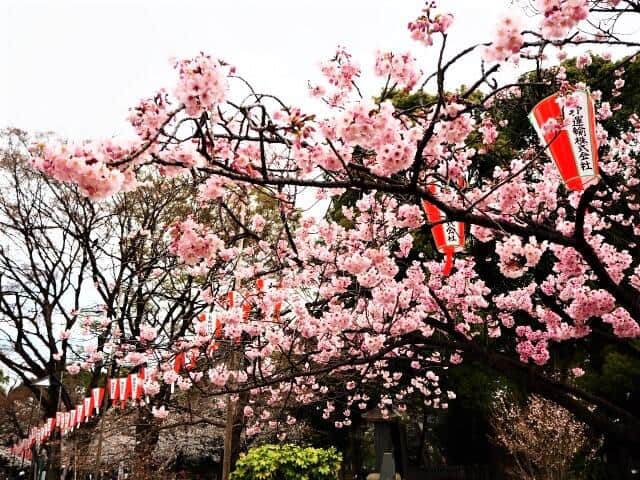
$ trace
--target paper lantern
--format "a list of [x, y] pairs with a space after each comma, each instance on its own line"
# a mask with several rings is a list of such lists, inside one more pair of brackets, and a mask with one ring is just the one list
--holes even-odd
[[222, 328], [223, 326], [219, 319], [211, 315], [207, 319], [206, 323], [206, 327], [207, 335], [212, 336], [211, 341], [209, 345], [208, 349], [209, 353], [218, 349], [218, 341], [222, 336]]
[[138, 373], [130, 373], [129, 376], [129, 380], [131, 387], [131, 400], [134, 404], [141, 398], [142, 388], [142, 380], [139, 378]]
[[102, 387], [96, 387], [92, 389], [92, 398], [93, 402], [92, 402], [96, 412], [100, 415], [100, 409], [102, 405], [104, 397], [105, 391], [106, 390]]
[[[589, 92], [585, 90], [577, 90], [570, 95], [576, 102], [575, 108], [562, 108], [559, 102], [560, 97], [559, 93], [550, 96], [541, 101], [534, 107], [529, 115], [529, 119], [537, 132], [543, 145], [548, 146], [547, 151], [549, 155], [555, 163], [562, 178], [569, 190], [582, 191], [590, 184], [598, 181], [598, 149], [596, 131], [595, 112], [593, 100]], [[550, 120], [554, 120], [564, 127], [558, 132], [549, 131], [545, 133], [543, 126]]]
[[[454, 253], [459, 252], [464, 250], [465, 242], [465, 227], [464, 223], [455, 221], [445, 222], [446, 217], [442, 211], [427, 201], [423, 201], [423, 206], [429, 223], [434, 224], [431, 229], [437, 251], [445, 255], [445, 265], [443, 269], [443, 273], [446, 277], [452, 272]], [[436, 196], [439, 190], [437, 186], [432, 184], [427, 189]]]
[[56, 424], [56, 418], [48, 418], [47, 423], [47, 427], [49, 435], [51, 435], [54, 431]]
[[227, 294], [227, 308], [233, 308], [235, 304], [235, 298], [234, 291], [229, 291]]
[[200, 355], [200, 352], [198, 348], [194, 347], [189, 350], [189, 351], [186, 355], [185, 366], [186, 370], [190, 371], [194, 369], [197, 365], [197, 361]]
[[85, 397], [83, 401], [84, 405], [84, 421], [87, 422], [89, 418], [93, 415], [94, 405], [93, 398], [94, 397], [90, 396], [89, 397]]
[[180, 352], [176, 354], [174, 361], [174, 370], [178, 375], [184, 367], [186, 362], [185, 357], [185, 352]]
[[119, 398], [119, 379], [117, 378], [109, 378], [107, 384], [108, 382], [109, 390], [109, 398], [111, 399], [112, 405], [113, 406], [115, 406]]
[[70, 416], [69, 427], [72, 431], [75, 429], [76, 423], [76, 411], [77, 410], [73, 409], [69, 412]]
[[79, 425], [81, 424], [84, 418], [84, 402], [80, 403], [81, 404], [76, 405], [76, 424]]
[[70, 412], [65, 412], [63, 417], [63, 421], [62, 428], [63, 434], [67, 435], [66, 434], [70, 426]]
[[124, 409], [126, 405], [126, 402], [130, 395], [131, 389], [131, 384], [130, 379], [127, 375], [127, 377], [123, 377], [118, 379], [119, 383], [119, 399], [121, 404], [121, 408]]

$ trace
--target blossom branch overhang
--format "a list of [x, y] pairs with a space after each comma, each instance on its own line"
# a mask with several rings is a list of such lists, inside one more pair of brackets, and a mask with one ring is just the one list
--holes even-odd
[[554, 230], [549, 229], [540, 224], [525, 226], [497, 218], [488, 218], [482, 215], [472, 213], [465, 209], [450, 206], [426, 190], [418, 186], [412, 188], [409, 184], [389, 183], [378, 183], [360, 179], [337, 181], [311, 180], [296, 178], [263, 178], [251, 177], [227, 171], [219, 170], [205, 167], [199, 169], [207, 174], [223, 176], [230, 179], [254, 185], [267, 186], [290, 186], [313, 187], [327, 189], [359, 189], [366, 192], [371, 191], [411, 196], [431, 203], [447, 214], [451, 220], [460, 221], [471, 224], [500, 230], [527, 238], [533, 236], [541, 240], [547, 240], [562, 246], [575, 247], [576, 243], [575, 239], [564, 235]]

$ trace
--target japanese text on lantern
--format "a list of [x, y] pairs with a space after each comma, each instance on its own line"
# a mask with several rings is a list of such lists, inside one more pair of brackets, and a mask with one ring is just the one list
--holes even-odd
[[572, 113], [572, 122], [571, 127], [577, 149], [577, 155], [580, 167], [583, 172], [592, 171], [591, 156], [589, 145], [588, 131], [584, 122], [583, 106], [577, 105]]
[[459, 236], [458, 238], [457, 223], [450, 222], [445, 224], [444, 228], [446, 240], [447, 245], [455, 244], [457, 245]]

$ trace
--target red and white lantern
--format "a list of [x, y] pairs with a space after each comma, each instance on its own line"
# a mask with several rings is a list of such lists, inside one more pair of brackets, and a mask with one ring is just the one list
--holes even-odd
[[84, 419], [84, 401], [80, 404], [76, 405], [76, 425], [79, 427]]
[[93, 415], [94, 406], [93, 397], [91, 396], [89, 397], [85, 397], [83, 401], [84, 407], [84, 421], [87, 422], [89, 418]]
[[131, 387], [131, 400], [134, 404], [140, 399], [142, 391], [142, 386], [143, 380], [141, 380], [137, 373], [130, 373], [129, 376], [129, 380]]
[[63, 420], [62, 429], [63, 434], [66, 435], [68, 430], [70, 426], [70, 412], [64, 412]]
[[[445, 222], [446, 217], [442, 211], [427, 201], [423, 201], [423, 206], [429, 223], [434, 224], [431, 229], [437, 251], [445, 255], [445, 265], [442, 273], [447, 277], [452, 271], [454, 254], [464, 250], [465, 244], [465, 223], [454, 221]], [[432, 184], [427, 189], [436, 196], [439, 190], [437, 186]]]
[[[585, 90], [577, 90], [567, 95], [572, 98], [572, 108], [561, 106], [565, 103], [559, 93], [554, 94], [541, 101], [534, 107], [529, 115], [530, 121], [537, 132], [543, 145], [548, 146], [548, 153], [556, 165], [568, 189], [575, 191], [581, 191], [598, 180], [598, 148], [596, 130], [594, 102], [589, 92]], [[544, 126], [549, 121], [554, 121], [562, 126], [559, 132], [549, 129], [545, 131]]]
[[186, 360], [185, 352], [182, 351], [177, 353], [174, 359], [174, 369], [175, 373], [180, 374], [180, 373], [185, 366]]
[[119, 399], [119, 385], [120, 383], [118, 378], [108, 378], [109, 393], [109, 397], [112, 403], [112, 407], [114, 407]]
[[118, 378], [119, 382], [119, 397], [121, 404], [121, 408], [124, 409], [126, 405], [126, 402], [130, 395], [131, 389], [131, 384], [130, 379], [127, 375], [127, 377]]
[[75, 429], [76, 423], [76, 411], [77, 410], [73, 409], [68, 413], [70, 414], [69, 427], [72, 431]]
[[[47, 423], [47, 427], [49, 435], [52, 435], [54, 431], [56, 424], [56, 418], [48, 418]], [[56, 416], [57, 418], [57, 413]]]
[[100, 408], [102, 405], [105, 391], [103, 387], [96, 387], [92, 389], [92, 402], [95, 409], [98, 414], [100, 414]]

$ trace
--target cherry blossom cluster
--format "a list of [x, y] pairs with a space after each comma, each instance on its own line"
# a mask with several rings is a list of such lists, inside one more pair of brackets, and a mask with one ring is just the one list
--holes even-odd
[[83, 194], [92, 199], [97, 200], [103, 199], [113, 195], [117, 192], [134, 188], [137, 183], [133, 172], [129, 169], [122, 171], [109, 165], [121, 160], [134, 151], [135, 145], [116, 145], [112, 140], [94, 145], [80, 145], [74, 146], [60, 143], [45, 145], [33, 158], [32, 163], [35, 168], [44, 172], [57, 180], [77, 184]]
[[446, 34], [454, 19], [453, 15], [449, 13], [435, 13], [436, 3], [428, 0], [426, 8], [423, 9], [423, 14], [413, 21], [408, 24], [412, 39], [416, 40], [428, 46], [434, 45], [433, 35], [437, 33]]
[[553, 39], [559, 39], [563, 38], [579, 23], [587, 18], [589, 14], [589, 4], [588, 0], [537, 0], [536, 5], [543, 14], [543, 18], [540, 26], [541, 32], [546, 38]]
[[489, 62], [501, 62], [515, 58], [519, 53], [524, 43], [524, 39], [521, 32], [522, 28], [522, 23], [518, 18], [504, 16], [498, 23], [493, 41], [489, 46], [484, 48], [483, 55], [484, 59]]
[[417, 68], [415, 60], [410, 53], [396, 54], [393, 52], [379, 52], [376, 53], [375, 70], [376, 75], [390, 78], [391, 85], [396, 84], [404, 89], [409, 90], [414, 87], [421, 75], [421, 71]]
[[176, 97], [185, 107], [187, 115], [194, 117], [198, 117], [207, 110], [215, 110], [214, 107], [225, 100], [228, 88], [227, 75], [227, 69], [222, 66], [220, 62], [205, 54], [201, 54], [192, 59], [179, 61], [175, 64], [179, 74], [179, 80], [174, 92]]
[[361, 73], [360, 67], [353, 59], [351, 54], [343, 47], [338, 47], [333, 58], [329, 61], [321, 64], [320, 69], [325, 81], [331, 86], [333, 91], [327, 92], [325, 88], [319, 85], [311, 88], [312, 95], [320, 97], [327, 95], [327, 102], [332, 106], [338, 106], [345, 102], [348, 96], [353, 90], [355, 86], [355, 81], [360, 77]]
[[214, 234], [207, 231], [205, 227], [197, 223], [192, 219], [187, 219], [175, 225], [168, 231], [171, 238], [170, 251], [174, 254], [180, 257], [182, 261], [189, 265], [194, 265], [204, 260], [211, 258], [216, 252], [224, 247], [224, 242]]
[[131, 109], [129, 120], [137, 135], [144, 140], [149, 140], [156, 135], [170, 118], [169, 103], [167, 92], [161, 89], [154, 97], [141, 100], [137, 106]]

